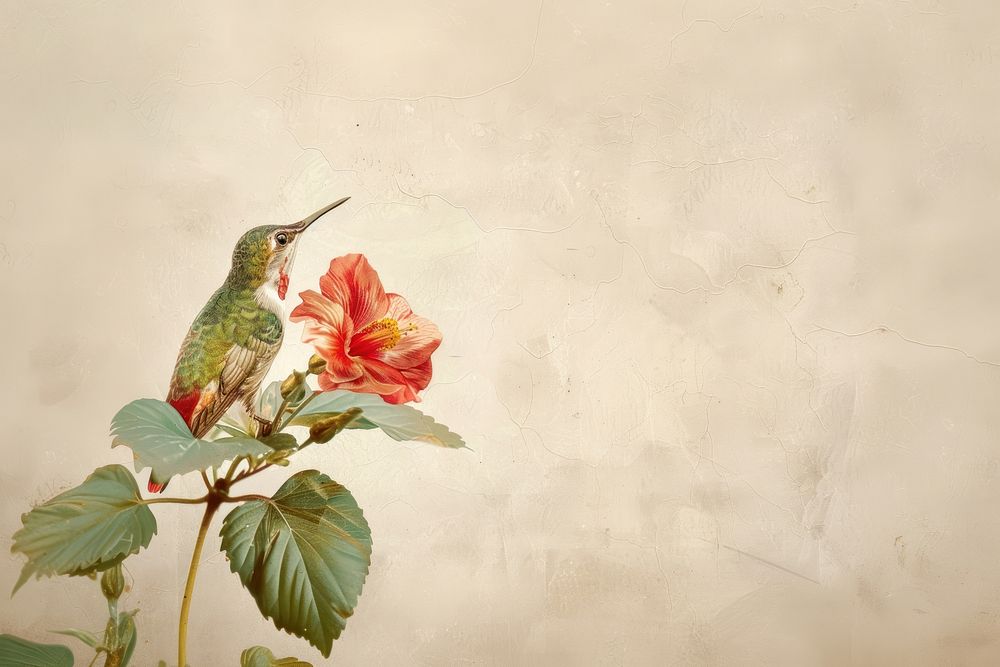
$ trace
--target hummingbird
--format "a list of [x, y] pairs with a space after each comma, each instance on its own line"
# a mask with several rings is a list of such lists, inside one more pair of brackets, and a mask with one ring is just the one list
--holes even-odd
[[[287, 292], [289, 275], [299, 239], [308, 227], [330, 211], [349, 200], [345, 197], [319, 210], [296, 224], [258, 226], [248, 231], [239, 239], [233, 252], [231, 268], [222, 286], [216, 290], [194, 320], [181, 346], [168, 391], [167, 401], [182, 417], [196, 438], [202, 438], [236, 401], [240, 401], [251, 416], [255, 416], [254, 405], [257, 392], [279, 349], [283, 338], [283, 302]], [[147, 489], [153, 493], [163, 492], [169, 480], [161, 480], [151, 475]]]

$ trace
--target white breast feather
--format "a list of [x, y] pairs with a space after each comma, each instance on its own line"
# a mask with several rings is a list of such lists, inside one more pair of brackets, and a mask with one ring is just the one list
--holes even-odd
[[283, 319], [284, 315], [284, 306], [283, 302], [278, 295], [276, 282], [268, 281], [261, 285], [255, 292], [255, 299], [261, 306]]

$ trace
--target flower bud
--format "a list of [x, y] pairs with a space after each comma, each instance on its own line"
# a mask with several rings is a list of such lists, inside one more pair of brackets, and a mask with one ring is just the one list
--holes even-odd
[[313, 354], [310, 358], [308, 364], [308, 372], [314, 375], [318, 375], [325, 371], [327, 364], [326, 360], [318, 354]]
[[305, 381], [306, 374], [296, 370], [294, 370], [282, 383], [280, 387], [280, 396], [291, 403], [301, 400], [305, 394]]
[[124, 589], [125, 581], [120, 563], [115, 565], [111, 568], [103, 572], [100, 581], [102, 592], [106, 599], [110, 601], [117, 600], [121, 595]]
[[353, 407], [342, 413], [339, 413], [319, 420], [312, 424], [309, 431], [311, 441], [318, 443], [326, 443], [362, 414], [361, 408]]

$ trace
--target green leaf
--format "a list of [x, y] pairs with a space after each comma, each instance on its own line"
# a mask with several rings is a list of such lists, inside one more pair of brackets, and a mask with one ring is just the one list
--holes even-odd
[[398, 441], [420, 441], [448, 448], [462, 448], [466, 446], [462, 438], [432, 418], [409, 406], [389, 404], [377, 395], [338, 390], [320, 394], [315, 398], [292, 420], [291, 424], [308, 426], [321, 416], [328, 416], [332, 413], [341, 413], [354, 406], [362, 410], [362, 418], [348, 427], [363, 428], [371, 428], [367, 422], [381, 429], [390, 437]]
[[369, 568], [371, 551], [370, 529], [354, 499], [344, 487], [315, 470], [307, 470], [290, 477], [270, 500], [250, 500], [233, 511], [225, 518], [221, 532], [222, 546], [230, 562], [230, 567], [255, 599], [261, 612], [279, 628], [306, 639], [329, 658], [333, 640], [339, 637], [355, 607]]
[[[255, 426], [254, 421], [246, 409], [241, 401], [235, 401], [220, 419], [215, 428], [235, 437], [252, 437], [255, 432]], [[209, 436], [215, 435], [213, 430]]]
[[[240, 402], [235, 402], [214, 427], [220, 431], [234, 437], [250, 437], [260, 427]], [[278, 408], [283, 401], [280, 391], [281, 381], [274, 381], [266, 386], [258, 395], [255, 405], [255, 413], [259, 418], [269, 421], [273, 420]], [[303, 385], [308, 390], [308, 382]]]
[[281, 381], [274, 381], [268, 385], [263, 389], [258, 397], [256, 407], [256, 414], [260, 417], [267, 420], [273, 420], [280, 405], [283, 401], [280, 391]]
[[356, 429], [369, 430], [378, 428], [378, 426], [373, 422], [362, 416], [350, 422], [350, 424], [345, 428], [352, 429]]
[[265, 437], [261, 441], [270, 448], [274, 450], [287, 450], [296, 448], [299, 444], [293, 435], [286, 433], [276, 433]]
[[73, 629], [51, 631], [55, 633], [73, 637], [78, 639], [91, 648], [96, 649], [103, 646], [103, 640], [95, 635], [91, 632]]
[[11, 551], [26, 554], [28, 560], [15, 587], [14, 593], [32, 576], [71, 575], [84, 575], [109, 568], [148, 545], [157, 529], [155, 518], [147, 506], [143, 504], [134, 477], [122, 465], [110, 465], [96, 469], [81, 485], [63, 493], [36, 507], [21, 517], [23, 527], [14, 534]]
[[34, 643], [8, 634], [1, 634], [0, 639], [0, 665], [6, 665], [20, 667], [72, 667], [74, 663], [73, 653], [67, 647], [62, 645]]
[[302, 661], [292, 657], [280, 658], [276, 658], [270, 650], [261, 646], [255, 646], [242, 651], [240, 667], [313, 667], [310, 663]]
[[[225, 434], [236, 438], [253, 437], [241, 427], [234, 426], [228, 423], [222, 423], [221, 421], [212, 428], [216, 429]], [[209, 438], [214, 441], [222, 438], [218, 434], [210, 433], [210, 435], [217, 436]]]
[[[133, 610], [128, 612], [120, 612], [117, 617], [117, 623], [109, 622], [108, 635], [114, 634], [109, 639], [109, 643], [113, 643], [114, 647], [111, 653], [109, 664], [114, 664], [118, 667], [127, 667], [133, 655], [137, 642], [137, 633], [134, 618], [139, 610]], [[115, 658], [119, 662], [114, 662]]]
[[154, 399], [138, 399], [123, 407], [112, 420], [113, 447], [124, 445], [132, 449], [135, 455], [137, 472], [146, 467], [152, 468], [158, 478], [164, 480], [172, 476], [219, 466], [225, 461], [246, 455], [263, 455], [272, 450], [260, 442], [250, 437], [223, 438], [212, 441], [195, 438], [177, 411], [167, 403]]

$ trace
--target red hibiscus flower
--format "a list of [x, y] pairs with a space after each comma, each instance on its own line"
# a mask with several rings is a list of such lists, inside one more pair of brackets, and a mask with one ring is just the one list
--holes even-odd
[[320, 293], [311, 290], [300, 293], [302, 301], [289, 315], [293, 322], [306, 322], [302, 341], [312, 343], [328, 365], [319, 378], [320, 388], [325, 391], [340, 389], [380, 395], [387, 403], [397, 404], [420, 400], [416, 393], [428, 385], [432, 374], [431, 355], [441, 343], [442, 335], [435, 324], [414, 314], [402, 296], [385, 292], [378, 275], [362, 254], [350, 254], [332, 260], [328, 271], [320, 280]]

